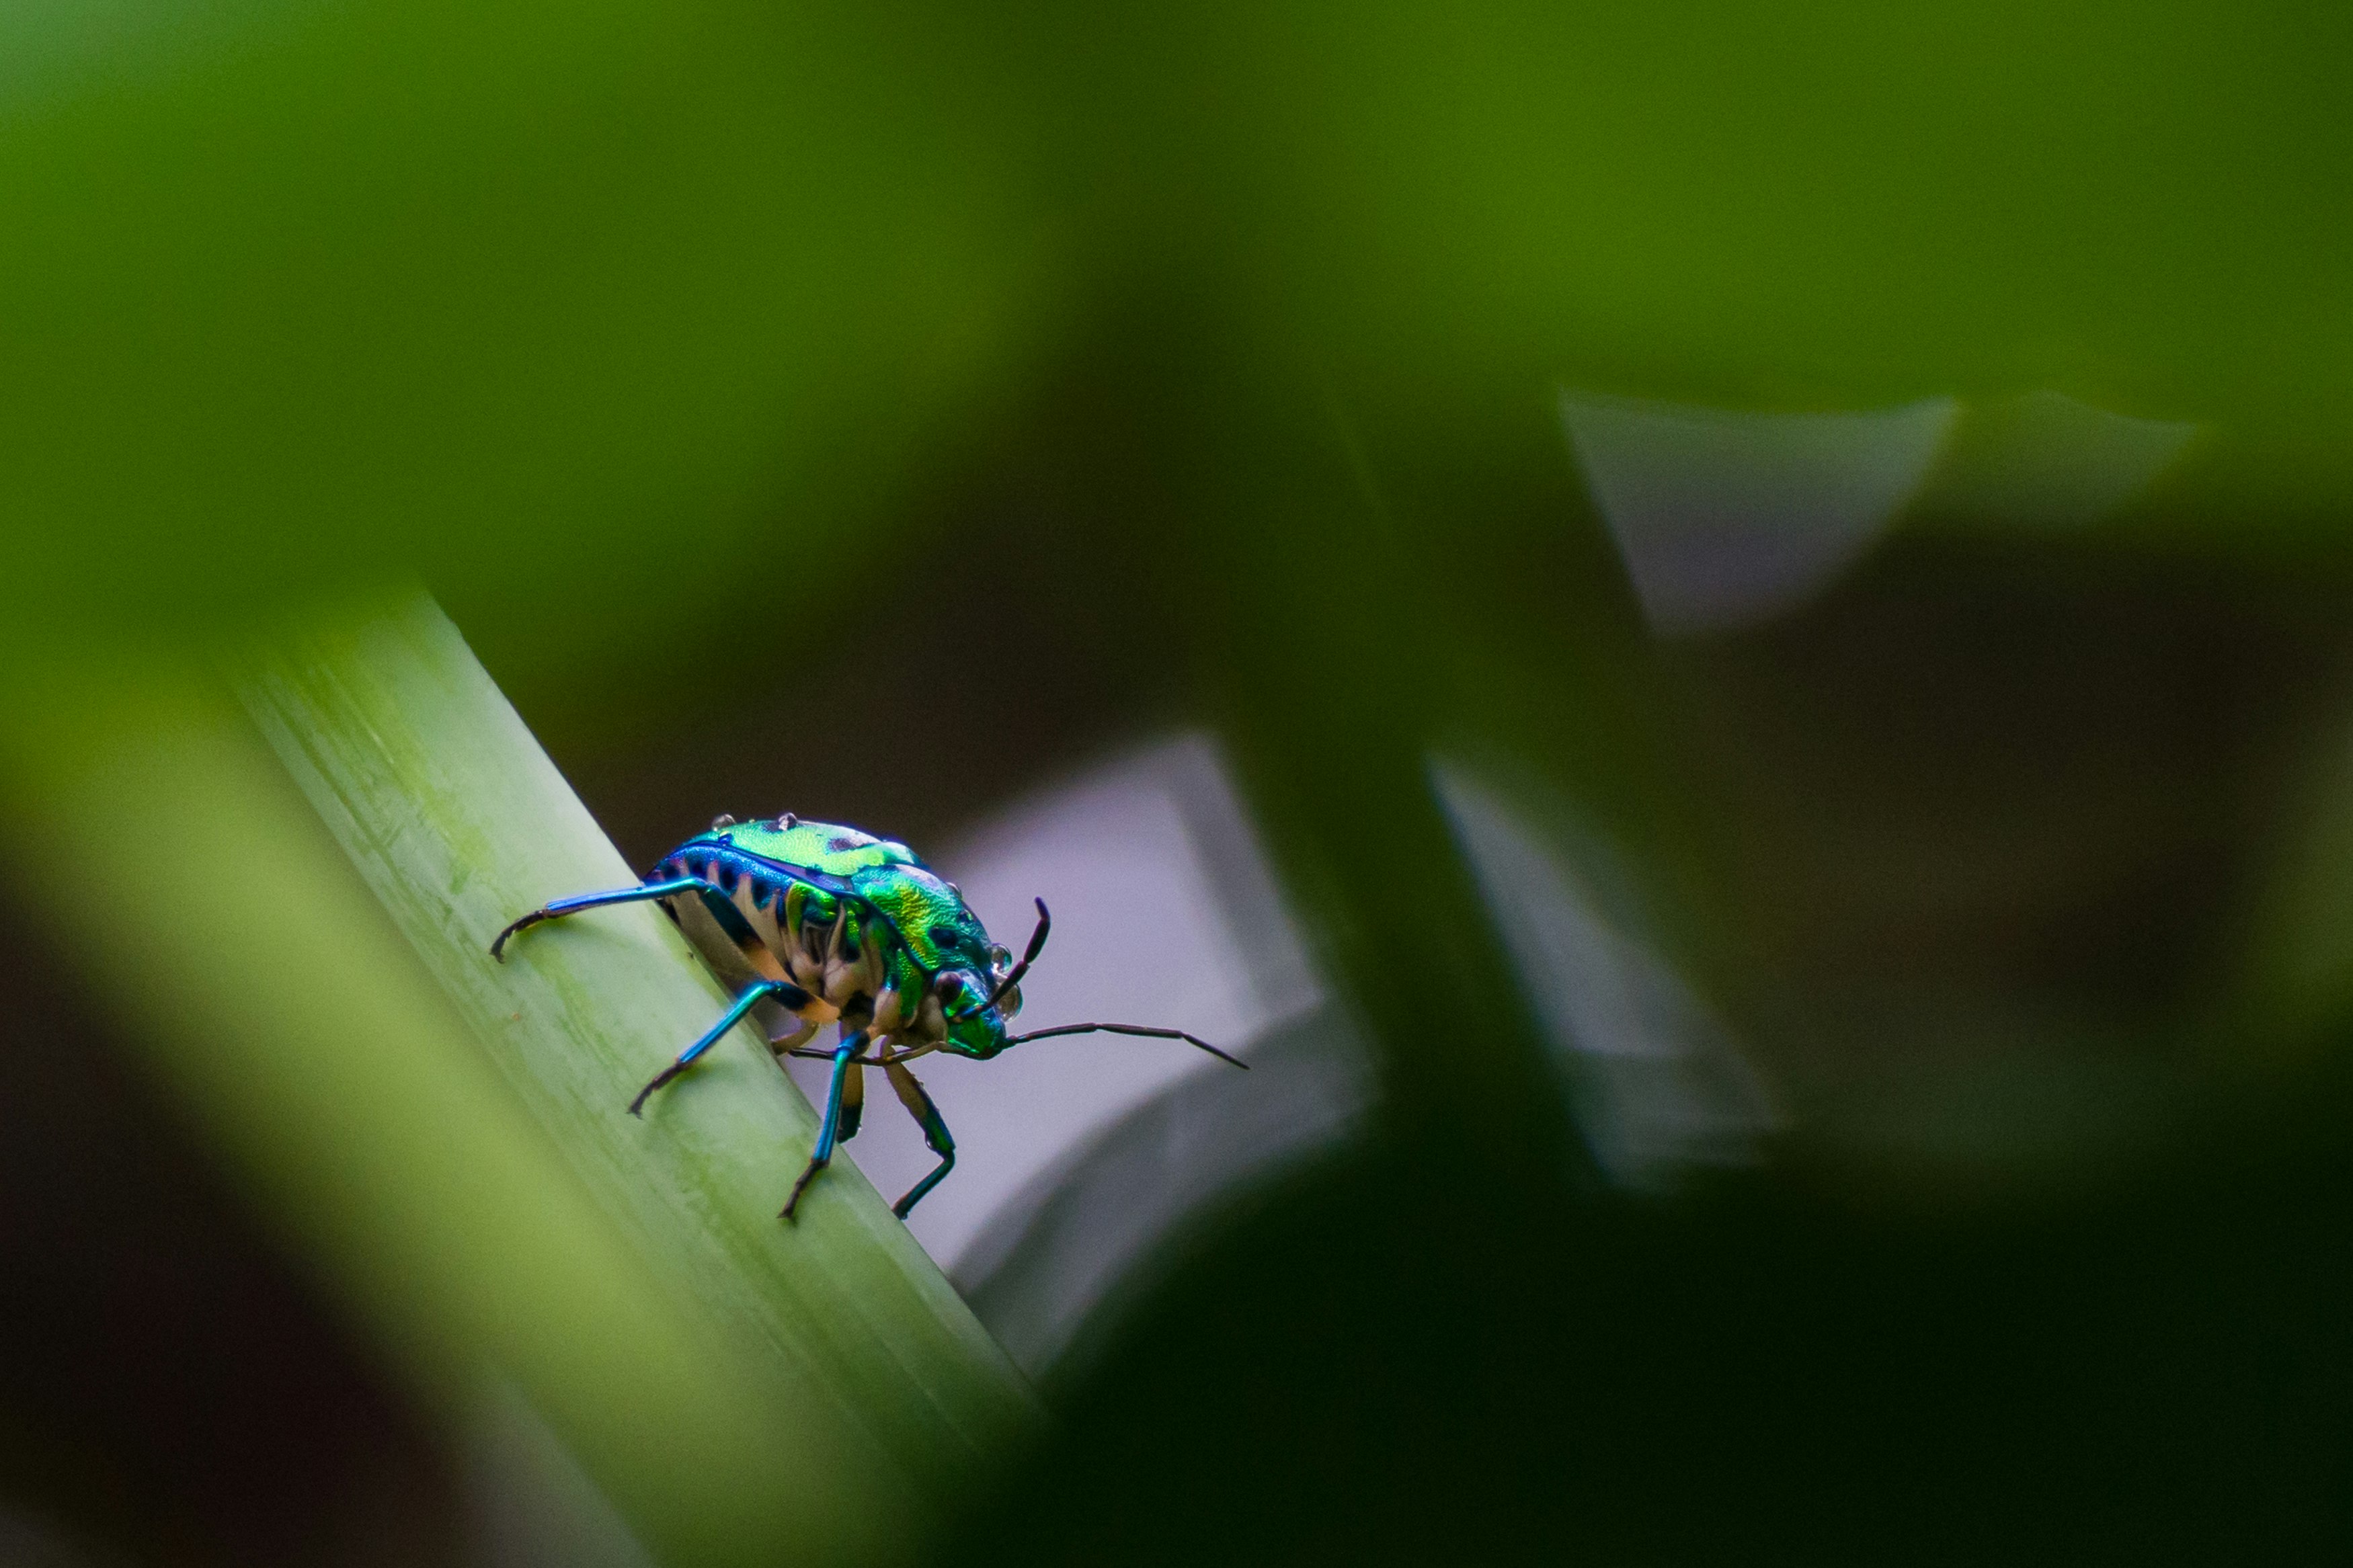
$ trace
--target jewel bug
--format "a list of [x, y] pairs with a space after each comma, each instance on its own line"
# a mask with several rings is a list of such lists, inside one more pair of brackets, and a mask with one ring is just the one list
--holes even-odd
[[[865, 1068], [880, 1067], [940, 1163], [892, 1206], [901, 1219], [954, 1168], [956, 1145], [931, 1097], [905, 1064], [934, 1051], [984, 1060], [1027, 1040], [1098, 1032], [1181, 1040], [1241, 1068], [1240, 1060], [1182, 1029], [1083, 1022], [1012, 1035], [1008, 1024], [1022, 1006], [1019, 982], [1044, 948], [1052, 923], [1045, 902], [1037, 900], [1038, 923], [1020, 960], [994, 942], [955, 886], [940, 878], [903, 844], [789, 814], [743, 824], [725, 815], [664, 857], [639, 885], [559, 899], [520, 917], [499, 933], [489, 952], [502, 963], [510, 939], [541, 922], [609, 905], [659, 901], [736, 997], [719, 1021], [646, 1084], [628, 1108], [633, 1116], [748, 1014], [765, 1028], [774, 1053], [830, 1061], [831, 1070], [815, 1147], [779, 1215], [788, 1221], [813, 1178], [829, 1163], [836, 1143], [855, 1136], [862, 1119]], [[828, 1022], [838, 1025], [837, 1044], [825, 1049], [807, 1044]]]

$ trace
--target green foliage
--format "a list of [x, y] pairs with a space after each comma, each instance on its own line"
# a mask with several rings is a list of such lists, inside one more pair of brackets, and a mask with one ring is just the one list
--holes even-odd
[[1304, 344], [1340, 375], [1381, 447], [1491, 437], [1497, 399], [1540, 404], [1555, 382], [1772, 407], [2059, 389], [2110, 408], [2212, 425], [2221, 436], [2158, 500], [2158, 511], [2226, 543], [2253, 500], [2297, 522], [2353, 495], [2342, 453], [2346, 216], [2329, 176], [2348, 151], [2342, 23], [2304, 6], [1782, 6], [1724, 0], [1668, 12], [1597, 5], [1176, 7], [1142, 18], [1064, 5], [980, 16], [942, 5], [772, 6], [650, 1], [16, 7], [0, 21], [0, 175], [11, 218], [0, 252], [1, 573], [53, 614], [215, 618], [281, 592], [397, 568], [462, 586], [521, 658], [629, 662], [584, 619], [589, 611], [691, 616], [677, 551], [780, 550], [851, 578], [881, 563], [880, 536], [1067, 359], [1109, 353], [1122, 380], [1166, 379], [1160, 343], [1113, 331], [1139, 318], [1179, 321], [1219, 362], [1169, 405], [1212, 462], [1258, 461], [1214, 424], [1233, 376]]
[[276, 644], [245, 687], [248, 704], [351, 858], [347, 859], [217, 688], [185, 668], [91, 664], [42, 686], [5, 737], [6, 785], [21, 822], [17, 861], [132, 1033], [427, 1401], [461, 1429], [519, 1392], [665, 1562], [825, 1562], [900, 1556], [1025, 1436], [1032, 1413], [1018, 1377], [863, 1178], [843, 1166], [787, 1229], [774, 1213], [814, 1130], [814, 1116], [747, 1028], [638, 1122], [622, 1110], [648, 1072], [723, 1009], [723, 998], [674, 931], [643, 908], [531, 943], [501, 967], [483, 951], [504, 918], [556, 889], [627, 879], [627, 870], [430, 602], [410, 601], [309, 625]]

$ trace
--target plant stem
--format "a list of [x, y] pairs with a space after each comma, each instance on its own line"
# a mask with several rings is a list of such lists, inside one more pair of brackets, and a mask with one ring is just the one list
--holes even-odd
[[808, 1562], [886, 1554], [892, 1544], [874, 1524], [877, 1488], [778, 1484], [784, 1446], [859, 1436], [788, 1400], [789, 1390], [657, 1268], [598, 1205], [512, 1094], [224, 690], [202, 670], [149, 657], [100, 671], [81, 661], [0, 725], [0, 778], [21, 886], [41, 889], [41, 909], [122, 1033], [258, 1198], [258, 1205], [460, 1445], [518, 1395], [597, 1484], [643, 1544], [670, 1563]]
[[[856, 1433], [891, 1490], [934, 1513], [1034, 1423], [1034, 1408], [1018, 1373], [882, 1200], [846, 1161], [815, 1183], [790, 1225], [776, 1211], [814, 1138], [817, 1118], [747, 1022], [633, 1118], [624, 1110], [649, 1077], [723, 1013], [729, 1000], [670, 923], [650, 903], [617, 907], [527, 932], [494, 963], [487, 946], [507, 921], [554, 897], [637, 881], [437, 605], [416, 595], [335, 621], [313, 619], [275, 639], [240, 689], [264, 734], [530, 1112], [564, 1152], [575, 1174], [656, 1268], [770, 1356], [793, 1391], [792, 1405]], [[829, 1440], [807, 1456], [831, 1476], [849, 1456]]]

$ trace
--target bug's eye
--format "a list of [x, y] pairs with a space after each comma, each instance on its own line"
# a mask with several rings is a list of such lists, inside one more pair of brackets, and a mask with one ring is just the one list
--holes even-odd
[[931, 941], [937, 951], [944, 954], [956, 953], [960, 946], [962, 934], [955, 927], [943, 924], [932, 927], [928, 933]]

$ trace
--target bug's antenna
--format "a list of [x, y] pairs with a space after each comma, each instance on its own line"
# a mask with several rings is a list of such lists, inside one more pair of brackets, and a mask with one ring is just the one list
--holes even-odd
[[1184, 1031], [1169, 1028], [1120, 1024], [1083, 1023], [1045, 1028], [1010, 1037], [1005, 1043], [1009, 1046], [1041, 1038], [1093, 1032], [1106, 1032], [1130, 1036], [1180, 1039], [1248, 1071], [1248, 1065], [1216, 1047]]
[[1041, 897], [1033, 900], [1039, 911], [1039, 919], [1022, 958], [980, 1003], [952, 1015], [953, 1021], [961, 1021], [976, 1016], [993, 1006], [1017, 984], [1041, 952], [1050, 930], [1050, 914]]

